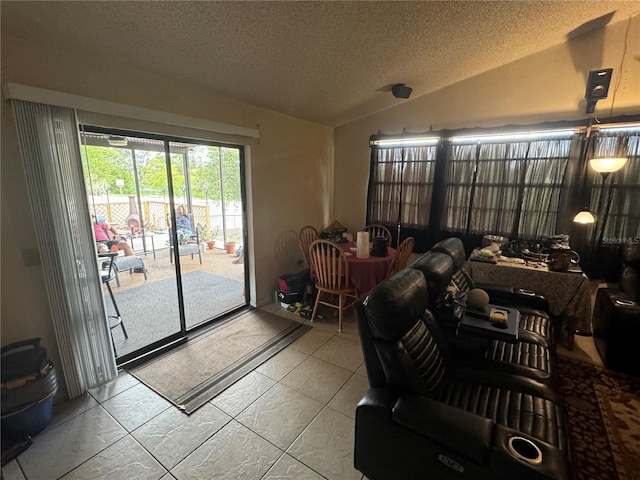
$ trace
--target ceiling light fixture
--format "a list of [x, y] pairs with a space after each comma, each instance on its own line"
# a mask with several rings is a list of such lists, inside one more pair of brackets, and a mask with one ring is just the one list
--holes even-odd
[[126, 137], [118, 136], [108, 136], [107, 140], [110, 146], [121, 147], [126, 147], [128, 143], [128, 141]]

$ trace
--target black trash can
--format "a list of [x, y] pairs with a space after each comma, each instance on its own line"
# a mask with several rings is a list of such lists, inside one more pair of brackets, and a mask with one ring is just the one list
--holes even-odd
[[48, 356], [46, 349], [40, 345], [40, 338], [33, 338], [3, 346], [1, 352], [1, 430], [3, 439], [18, 440], [33, 436], [44, 430], [50, 423], [52, 416], [53, 397], [57, 391], [57, 380], [55, 368]]

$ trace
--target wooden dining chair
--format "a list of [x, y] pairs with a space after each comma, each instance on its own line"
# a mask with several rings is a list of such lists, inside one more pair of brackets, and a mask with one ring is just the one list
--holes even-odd
[[395, 256], [390, 266], [388, 276], [390, 276], [406, 267], [409, 261], [410, 257], [415, 245], [415, 241], [414, 237], [408, 237], [401, 242], [396, 251]]
[[299, 233], [299, 243], [305, 259], [310, 267], [311, 265], [309, 254], [309, 248], [312, 242], [319, 239], [319, 232], [312, 226], [304, 226]]
[[392, 238], [392, 234], [390, 230], [386, 227], [382, 225], [374, 224], [364, 226], [363, 231], [368, 231], [371, 243], [375, 237], [381, 236], [385, 238], [388, 246], [391, 246]]
[[[309, 255], [311, 267], [315, 275], [317, 292], [316, 299], [311, 318], [312, 322], [316, 317], [318, 306], [322, 304], [338, 310], [338, 333], [342, 332], [343, 311], [354, 303], [357, 298], [357, 293], [350, 280], [348, 262], [340, 247], [336, 244], [327, 240], [316, 240], [309, 246]], [[328, 295], [329, 300], [321, 300], [322, 294]], [[333, 297], [338, 297], [337, 304]]]

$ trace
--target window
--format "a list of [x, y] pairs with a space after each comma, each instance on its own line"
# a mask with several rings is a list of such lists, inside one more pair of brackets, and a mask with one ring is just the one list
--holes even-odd
[[[629, 238], [640, 237], [640, 210], [637, 206], [640, 195], [640, 116], [624, 117], [625, 124], [616, 123], [592, 125], [592, 120], [529, 126], [526, 133], [513, 128], [475, 129], [408, 135], [371, 136], [371, 174], [369, 184], [367, 222], [384, 224], [400, 233], [399, 240], [409, 235], [416, 237], [416, 252], [424, 252], [444, 236], [460, 236], [468, 249], [480, 245], [481, 237], [488, 233], [504, 235], [510, 238], [534, 239], [569, 232], [579, 248], [605, 243], [621, 243]], [[596, 174], [588, 165], [592, 156], [624, 156], [628, 159], [624, 168], [606, 177]], [[584, 206], [598, 214], [595, 228], [577, 229], [571, 221], [577, 212]]]
[[369, 188], [369, 208], [367, 218], [367, 224], [382, 224], [389, 227], [395, 236], [399, 228], [407, 227], [412, 228], [421, 227], [426, 228], [429, 224], [437, 146], [426, 146], [387, 148], [375, 148], [372, 153], [372, 164]]
[[464, 144], [465, 140], [453, 138], [450, 159], [447, 163], [446, 188], [446, 198], [447, 212], [443, 222], [444, 229], [451, 232], [482, 234], [490, 232], [511, 237], [534, 238], [555, 233], [562, 190], [571, 147], [571, 138], [554, 139], [556, 138], [521, 141], [517, 139], [495, 143], [484, 143], [480, 140]]
[[593, 243], [612, 244], [624, 243], [628, 238], [640, 237], [640, 210], [638, 200], [640, 196], [640, 129], [636, 128], [613, 128], [601, 129], [593, 134], [591, 156], [596, 157], [613, 156], [627, 157], [627, 161], [622, 169], [606, 177], [596, 174], [594, 180], [594, 184], [591, 190], [590, 208], [596, 212], [598, 221], [596, 225], [598, 238], [594, 239]]

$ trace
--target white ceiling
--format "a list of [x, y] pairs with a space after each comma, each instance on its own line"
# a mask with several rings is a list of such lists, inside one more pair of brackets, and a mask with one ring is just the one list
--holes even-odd
[[226, 2], [185, 1], [9, 2], [1, 2], [2, 33], [47, 44], [58, 45], [79, 56], [100, 55], [106, 64], [116, 62], [134, 65], [141, 69], [207, 87], [215, 92], [303, 119], [334, 126], [371, 114], [406, 100], [395, 99], [389, 91], [392, 83], [405, 83], [413, 88], [412, 99], [564, 42], [567, 38], [595, 27], [624, 20], [639, 9], [637, 1], [442, 1], [407, 2], [333, 1], [309, 2], [240, 1]]

